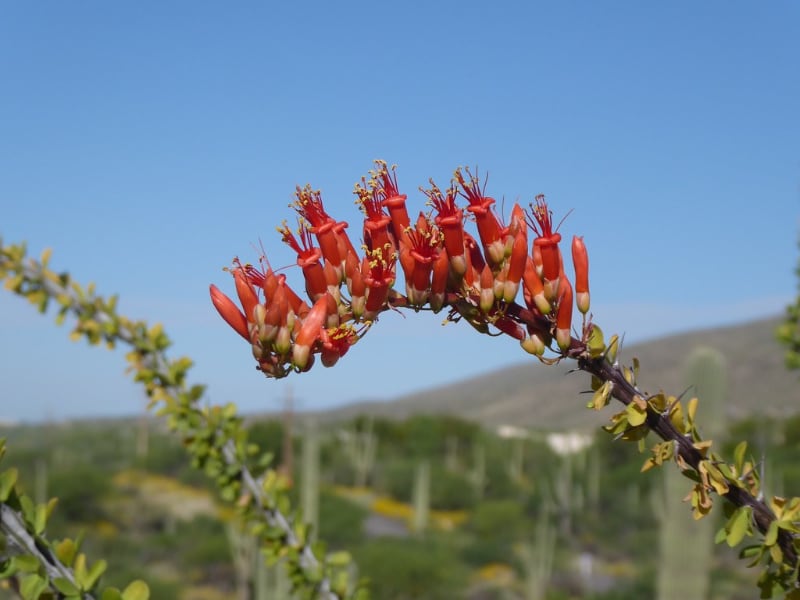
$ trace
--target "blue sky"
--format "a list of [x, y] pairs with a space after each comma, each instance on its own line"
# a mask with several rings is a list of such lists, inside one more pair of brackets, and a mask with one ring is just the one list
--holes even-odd
[[[0, 9], [0, 234], [6, 242], [27, 241], [33, 254], [53, 247], [53, 266], [121, 297], [120, 310], [130, 317], [162, 322], [175, 342], [174, 353], [195, 358], [194, 381], [208, 383], [210, 402], [236, 401], [244, 411], [274, 410], [290, 385], [302, 408], [322, 407], [362, 398], [387, 398], [529, 359], [512, 340], [481, 337], [467, 326], [440, 327], [441, 316], [387, 314], [333, 370], [318, 366], [310, 373], [275, 383], [256, 372], [247, 345], [218, 318], [208, 299], [209, 282], [233, 290], [223, 269], [235, 255], [253, 261], [262, 242], [274, 266], [293, 263], [274, 230], [286, 217], [294, 185], [308, 182], [322, 190], [331, 214], [358, 223], [351, 187], [379, 157], [399, 165], [398, 176], [412, 209], [423, 206], [416, 189], [431, 177], [445, 184], [456, 166], [468, 164], [489, 172], [489, 193], [509, 204], [545, 192], [557, 216], [573, 209], [561, 232], [583, 234], [590, 252], [594, 319], [608, 331], [625, 332], [629, 341], [778, 314], [795, 292], [800, 184], [799, 3], [777, 0], [768, 4], [736, 1], [661, 2], [377, 3], [56, 2], [6, 3]], [[122, 354], [86, 347], [5, 291], [0, 294], [0, 416], [27, 420], [140, 413], [144, 395], [125, 375]]]

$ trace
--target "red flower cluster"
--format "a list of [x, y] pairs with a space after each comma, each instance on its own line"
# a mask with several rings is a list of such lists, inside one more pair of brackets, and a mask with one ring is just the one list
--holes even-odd
[[[285, 275], [275, 273], [267, 264], [263, 269], [235, 260], [232, 272], [241, 309], [212, 283], [209, 290], [215, 307], [228, 324], [250, 343], [259, 368], [270, 377], [282, 377], [293, 371], [308, 371], [318, 354], [324, 366], [331, 366], [359, 340], [383, 311], [403, 306], [437, 312], [448, 306], [450, 320], [466, 319], [480, 331], [489, 332], [489, 324], [520, 341], [523, 348], [540, 357], [554, 338], [561, 354], [570, 349], [573, 294], [580, 312], [589, 311], [588, 260], [583, 238], [575, 237], [572, 243], [575, 290], [564, 272], [559, 233], [552, 227], [552, 214], [542, 196], [537, 196], [528, 213], [516, 203], [506, 225], [493, 209], [494, 199], [485, 195], [485, 186], [467, 169], [457, 169], [449, 187], [442, 191], [431, 179], [429, 189], [420, 189], [429, 198], [430, 214], [421, 212], [412, 224], [406, 206], [407, 196], [399, 192], [395, 169], [378, 160], [374, 169], [355, 186], [355, 196], [364, 216], [361, 251], [357, 251], [346, 231], [347, 223], [335, 220], [324, 209], [320, 192], [307, 187], [296, 189], [293, 206], [298, 214], [298, 230], [292, 231], [285, 223], [279, 228], [283, 241], [297, 253], [297, 264], [303, 272], [308, 303], [288, 286]], [[466, 211], [477, 223], [478, 241], [465, 230], [465, 214], [456, 202], [460, 195], [467, 201]], [[405, 281], [405, 295], [394, 289], [398, 261]], [[515, 302], [521, 285], [526, 309]], [[535, 236], [529, 243], [529, 229]]]

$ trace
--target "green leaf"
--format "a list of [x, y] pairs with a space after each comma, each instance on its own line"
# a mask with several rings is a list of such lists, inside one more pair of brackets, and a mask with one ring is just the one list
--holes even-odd
[[149, 600], [150, 593], [147, 584], [140, 580], [135, 580], [128, 585], [122, 593], [122, 600]]
[[39, 562], [35, 556], [25, 554], [15, 556], [12, 560], [16, 569], [23, 572], [30, 573], [38, 571], [40, 566]]
[[770, 524], [764, 538], [764, 546], [772, 546], [776, 543], [778, 535], [778, 525], [777, 521], [773, 520]]
[[751, 517], [751, 508], [746, 506], [736, 510], [731, 518], [728, 522], [728, 533], [726, 541], [730, 548], [738, 545], [747, 533], [749, 529]]
[[31, 498], [27, 496], [20, 496], [20, 506], [22, 510], [23, 517], [27, 524], [34, 525], [36, 514], [35, 505]]
[[53, 585], [58, 591], [67, 596], [80, 596], [80, 590], [72, 582], [65, 578], [57, 578], [52, 581]]
[[48, 587], [48, 580], [39, 575], [35, 573], [24, 576], [20, 583], [20, 594], [24, 600], [37, 600]]
[[0, 473], [0, 502], [5, 502], [13, 489], [18, 477], [18, 471], [16, 468], [12, 468]]
[[597, 358], [603, 355], [606, 348], [604, 341], [603, 333], [600, 327], [593, 323], [592, 329], [587, 342], [587, 346], [591, 358]]
[[728, 534], [725, 527], [722, 527], [717, 531], [715, 535], [714, 542], [715, 544], [719, 544], [727, 539]]
[[54, 550], [56, 555], [61, 562], [70, 567], [72, 566], [76, 554], [78, 550], [78, 547], [73, 540], [67, 538], [55, 543]]
[[588, 408], [592, 408], [596, 410], [601, 410], [608, 403], [613, 387], [613, 383], [610, 381], [606, 381], [593, 395], [592, 400], [587, 405]]
[[619, 347], [619, 335], [613, 334], [608, 344], [607, 349], [606, 359], [609, 363], [614, 364], [617, 359], [617, 355]]
[[776, 544], [770, 547], [769, 551], [771, 559], [777, 564], [781, 564], [783, 561], [783, 553], [779, 545]]
[[35, 508], [34, 522], [33, 523], [34, 528], [34, 532], [37, 536], [42, 534], [44, 532], [46, 525], [48, 511], [47, 510], [47, 505], [43, 504], [38, 504]]
[[12, 559], [8, 559], [4, 561], [0, 561], [0, 580], [4, 580], [9, 578], [17, 572], [16, 565]]
[[646, 421], [647, 413], [645, 408], [643, 408], [638, 404], [632, 401], [626, 408], [627, 419], [629, 424], [633, 427], [641, 425]]
[[82, 582], [85, 589], [89, 589], [93, 588], [97, 581], [107, 568], [107, 562], [104, 560], [99, 560], [94, 563]]
[[351, 561], [351, 556], [349, 552], [343, 551], [339, 551], [330, 554], [327, 558], [327, 562], [330, 566], [339, 567], [343, 567], [348, 565]]
[[104, 590], [101, 597], [101, 600], [122, 600], [122, 595], [118, 588], [110, 587]]
[[744, 462], [745, 453], [747, 448], [747, 442], [742, 440], [736, 447], [734, 451], [734, 464], [738, 472], [741, 473]]

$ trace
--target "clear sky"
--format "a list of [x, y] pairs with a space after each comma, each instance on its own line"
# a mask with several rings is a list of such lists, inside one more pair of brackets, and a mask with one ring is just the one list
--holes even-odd
[[[630, 342], [697, 327], [744, 321], [781, 312], [794, 293], [800, 202], [800, 3], [786, 0], [765, 3], [711, 0], [703, 2], [345, 2], [7, 2], [0, 9], [0, 234], [6, 242], [27, 241], [33, 254], [53, 247], [53, 266], [120, 298], [125, 315], [162, 323], [175, 342], [174, 354], [194, 357], [193, 381], [208, 383], [210, 402], [236, 401], [244, 411], [278, 408], [289, 383], [302, 408], [321, 407], [363, 398], [387, 398], [529, 359], [512, 340], [482, 337], [465, 325], [440, 326], [441, 316], [387, 314], [337, 366], [274, 382], [257, 373], [247, 345], [218, 318], [208, 298], [209, 282], [233, 292], [229, 276], [221, 270], [236, 255], [255, 262], [262, 242], [274, 266], [294, 262], [274, 230], [287, 217], [294, 185], [308, 182], [322, 190], [331, 214], [358, 223], [351, 188], [379, 157], [399, 165], [398, 177], [412, 210], [423, 205], [417, 190], [431, 176], [444, 185], [458, 165], [477, 165], [489, 174], [488, 193], [509, 203], [545, 193], [558, 216], [573, 208], [561, 233], [584, 235], [590, 253], [594, 319], [607, 331], [625, 332]], [[0, 416], [27, 419], [140, 413], [144, 393], [126, 378], [122, 354], [86, 347], [5, 290], [0, 295]], [[298, 271], [289, 277], [301, 289]]]

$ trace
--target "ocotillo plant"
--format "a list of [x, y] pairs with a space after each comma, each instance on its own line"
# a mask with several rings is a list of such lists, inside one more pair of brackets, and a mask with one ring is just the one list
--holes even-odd
[[[309, 186], [297, 189], [294, 207], [300, 218], [297, 231], [282, 227], [282, 239], [297, 252], [308, 302], [290, 288], [285, 272], [275, 272], [263, 256], [258, 266], [234, 260], [230, 269], [239, 305], [212, 284], [210, 298], [225, 321], [245, 340], [263, 375], [276, 378], [309, 370], [316, 361], [331, 367], [365, 336], [385, 310], [445, 311], [449, 321], [465, 321], [480, 333], [509, 336], [544, 363], [572, 361], [577, 369], [591, 375], [592, 398], [588, 406], [599, 411], [613, 398], [624, 405], [605, 429], [616, 438], [643, 443], [650, 431], [663, 440], [653, 445], [645, 470], [673, 461], [690, 480], [689, 501], [696, 518], [709, 514], [716, 494], [728, 501], [730, 517], [716, 538], [734, 546], [752, 536], [741, 555], [762, 567], [759, 585], [763, 597], [788, 592], [797, 599], [800, 498], [763, 497], [758, 474], [744, 444], [739, 444], [730, 463], [712, 449], [711, 441], [702, 437], [696, 420], [697, 402], [661, 393], [649, 394], [637, 387], [638, 360], [631, 367], [618, 362], [619, 337], [606, 338], [589, 313], [588, 253], [582, 237], [573, 237], [571, 248], [574, 276], [570, 278], [560, 249], [561, 235], [543, 196], [537, 196], [528, 210], [516, 203], [507, 221], [498, 216], [478, 176], [460, 168], [444, 191], [434, 184], [423, 190], [433, 209], [411, 221], [394, 169], [379, 161], [373, 171], [356, 186], [356, 196], [366, 219], [355, 246], [346, 231], [347, 224], [327, 214], [320, 193]], [[60, 322], [70, 315], [78, 318], [72, 336], [97, 344], [127, 343], [133, 373], [171, 427], [182, 435], [194, 463], [216, 480], [224, 499], [236, 503], [268, 552], [286, 556], [293, 582], [309, 597], [337, 599], [365, 593], [349, 580], [345, 555], [328, 556], [310, 541], [305, 525], [291, 518], [285, 481], [267, 464], [257, 462], [258, 449], [249, 442], [234, 407], [202, 406], [203, 387], [187, 384], [188, 359], [169, 360], [165, 352], [170, 343], [162, 328], [131, 321], [116, 313], [116, 298], [106, 299], [47, 267], [48, 255], [40, 262], [26, 259], [24, 246], [0, 246], [0, 275], [9, 290], [23, 296], [42, 311], [55, 301]], [[55, 549], [44, 533], [51, 504], [37, 506], [14, 486], [16, 476], [8, 470], [0, 475], [0, 526], [21, 559], [2, 573], [18, 578], [28, 590], [61, 590], [62, 594], [89, 598], [96, 589], [101, 568], [89, 571], [68, 540]], [[110, 589], [104, 598], [141, 598], [142, 584], [135, 583], [122, 592]], [[477, 239], [466, 230], [465, 214], [477, 225]], [[581, 314], [580, 323], [573, 320], [573, 302]], [[403, 272], [404, 286], [396, 286], [398, 270]]]
[[[234, 405], [212, 406], [201, 404], [204, 386], [188, 384], [187, 375], [192, 363], [188, 358], [170, 359], [166, 353], [171, 343], [160, 325], [152, 326], [127, 319], [116, 312], [116, 298], [105, 299], [95, 293], [93, 284], [84, 289], [66, 273], [57, 273], [48, 268], [49, 252], [45, 252], [40, 261], [27, 258], [24, 245], [4, 246], [0, 240], [0, 278], [4, 279], [6, 288], [22, 296], [44, 312], [53, 301], [58, 305], [57, 322], [62, 323], [69, 314], [76, 318], [71, 336], [94, 345], [102, 342], [112, 349], [118, 342], [131, 348], [126, 357], [135, 380], [143, 384], [152, 406], [159, 405], [159, 413], [182, 438], [194, 466], [201, 469], [216, 482], [221, 499], [234, 504], [249, 533], [257, 537], [261, 559], [282, 557], [295, 590], [303, 597], [330, 600], [367, 597], [364, 586], [353, 582], [349, 556], [343, 552], [326, 555], [323, 548], [311, 541], [306, 524], [294, 518], [289, 501], [287, 481], [271, 467], [271, 457], [251, 442]], [[1, 576], [27, 600], [50, 594], [86, 600], [101, 597], [105, 600], [147, 600], [149, 593], [146, 583], [136, 580], [122, 590], [102, 586], [100, 579], [107, 565], [103, 559], [90, 564], [74, 539], [51, 540], [46, 533], [47, 520], [55, 505], [55, 499], [38, 505], [16, 485], [18, 474], [14, 468], [0, 471], [0, 545], [3, 549]], [[0, 438], [0, 459], [4, 451], [4, 442]]]
[[[694, 523], [680, 496], [684, 480], [676, 470], [664, 471], [663, 493], [656, 512], [660, 520], [659, 551], [657, 590], [659, 600], [670, 600], [678, 598], [694, 598], [700, 600], [708, 597], [713, 550], [712, 544], [713, 526], [711, 519], [705, 519], [698, 523]], [[697, 348], [690, 354], [687, 364], [686, 382], [695, 387], [701, 403], [698, 411], [715, 439], [720, 439], [724, 432], [725, 421], [726, 369], [723, 356], [712, 348]]]
[[[347, 224], [330, 216], [324, 206], [321, 193], [310, 186], [298, 187], [293, 207], [299, 216], [297, 230], [281, 227], [283, 241], [294, 250], [305, 281], [306, 301], [291, 288], [284, 273], [274, 272], [265, 256], [258, 267], [235, 259], [231, 268], [239, 305], [212, 284], [210, 297], [222, 317], [247, 343], [259, 369], [268, 377], [278, 378], [312, 369], [317, 359], [326, 367], [334, 366], [372, 327], [384, 311], [401, 309], [446, 311], [449, 321], [466, 321], [479, 332], [505, 334], [521, 343], [522, 348], [548, 364], [567, 359], [592, 376], [592, 408], [601, 409], [612, 396], [625, 405], [606, 429], [617, 438], [640, 442], [652, 431], [662, 438], [645, 465], [648, 469], [673, 459], [693, 483], [689, 498], [696, 518], [709, 514], [715, 493], [732, 503], [732, 515], [720, 537], [735, 545], [748, 533], [758, 533], [758, 539], [744, 554], [766, 564], [759, 582], [763, 593], [795, 588], [797, 579], [800, 500], [761, 499], [758, 476], [743, 446], [730, 464], [710, 449], [712, 441], [702, 438], [695, 421], [697, 399], [684, 403], [679, 398], [661, 393], [650, 395], [637, 387], [638, 361], [630, 369], [617, 362], [618, 338], [614, 335], [608, 342], [590, 316], [588, 253], [582, 237], [573, 236], [571, 249], [574, 277], [568, 277], [560, 247], [562, 237], [543, 196], [537, 196], [528, 211], [516, 203], [506, 223], [493, 210], [494, 199], [485, 193], [486, 184], [467, 169], [457, 169], [449, 186], [442, 190], [433, 181], [423, 190], [432, 210], [413, 219], [406, 208], [407, 195], [400, 191], [395, 169], [378, 160], [369, 177], [356, 184], [355, 195], [364, 215], [362, 253], [346, 232]], [[477, 239], [466, 231], [464, 213], [456, 201], [466, 199], [466, 210], [477, 226]], [[573, 302], [583, 317], [573, 337]], [[404, 276], [404, 291], [396, 289], [398, 266]], [[516, 303], [521, 288], [523, 304]]]

